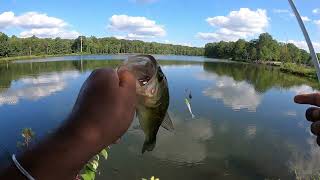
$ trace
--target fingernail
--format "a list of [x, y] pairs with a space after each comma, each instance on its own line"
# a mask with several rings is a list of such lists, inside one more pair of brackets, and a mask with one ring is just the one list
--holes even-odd
[[294, 98], [294, 102], [297, 103], [301, 103], [299, 96], [295, 96]]

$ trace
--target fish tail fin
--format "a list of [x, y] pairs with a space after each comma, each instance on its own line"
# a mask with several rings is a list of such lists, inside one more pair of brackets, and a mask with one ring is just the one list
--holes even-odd
[[195, 115], [192, 113], [191, 112], [192, 119], [195, 118]]
[[156, 140], [151, 141], [145, 140], [144, 145], [143, 143], [142, 154], [146, 151], [152, 151], [154, 148], [156, 144]]

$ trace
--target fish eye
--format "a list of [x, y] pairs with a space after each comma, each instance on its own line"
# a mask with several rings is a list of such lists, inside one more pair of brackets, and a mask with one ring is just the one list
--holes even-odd
[[158, 70], [159, 74], [158, 72], [158, 81], [161, 82], [162, 81], [164, 77], [163, 73], [160, 68], [159, 66]]
[[158, 80], [160, 83], [163, 79], [163, 75], [159, 74], [158, 79]]

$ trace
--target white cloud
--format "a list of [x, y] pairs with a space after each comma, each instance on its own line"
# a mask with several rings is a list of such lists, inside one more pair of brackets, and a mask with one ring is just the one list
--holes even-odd
[[67, 85], [66, 81], [69, 79], [74, 79], [79, 76], [79, 73], [75, 71], [69, 71], [71, 72], [57, 73], [53, 73], [49, 74], [41, 75], [35, 78], [24, 78], [17, 81], [18, 86], [14, 86], [14, 85], [4, 92], [0, 94], [0, 106], [6, 104], [11, 105], [16, 104], [22, 99], [37, 100], [63, 90]]
[[0, 28], [10, 27], [11, 26], [18, 27], [26, 29], [41, 28], [61, 28], [67, 26], [68, 24], [61, 19], [53, 17], [51, 17], [45, 14], [43, 14], [36, 12], [28, 12], [23, 14], [19, 16], [17, 16], [11, 11], [7, 11], [9, 12], [3, 12], [0, 16]]
[[315, 8], [317, 9], [313, 9], [312, 13], [316, 14], [320, 14], [320, 8]]
[[64, 29], [58, 28], [40, 28], [38, 29], [33, 29], [21, 32], [20, 35], [20, 36], [24, 38], [26, 37], [30, 37], [34, 35], [37, 37], [42, 38], [53, 38], [58, 37], [66, 39], [72, 39], [76, 38], [81, 35], [76, 31], [68, 31]]
[[61, 19], [53, 17], [48, 16], [48, 15], [35, 12], [28, 12], [19, 16], [16, 16], [14, 21], [13, 24], [19, 27], [27, 29], [38, 28], [59, 28], [64, 27], [68, 24]]
[[184, 42], [177, 42], [169, 40], [165, 40], [162, 42], [166, 44], [181, 45], [183, 46], [196, 47], [190, 43]]
[[74, 38], [79, 36], [79, 33], [73, 30], [68, 30], [68, 23], [61, 19], [55, 17], [51, 17], [46, 14], [42, 13], [34, 12], [27, 12], [21, 15], [17, 16], [12, 12], [11, 11], [7, 12], [3, 12], [0, 16], [0, 29], [15, 27], [20, 28], [25, 30], [19, 34], [22, 37], [29, 37], [35, 35], [41, 38], [53, 38], [57, 37], [66, 38]]
[[0, 15], [0, 29], [2, 29], [6, 28], [11, 25], [14, 21], [15, 17], [14, 18], [14, 13], [12, 12], [5, 12], [1, 14]]
[[311, 20], [309, 17], [305, 16], [301, 16], [302, 20], [305, 22], [310, 22]]
[[235, 41], [241, 38], [243, 39], [247, 37], [247, 34], [242, 32], [239, 32], [231, 31], [227, 29], [221, 29], [216, 32], [212, 33], [203, 33], [199, 32], [197, 36], [197, 37], [205, 40], [220, 41]]
[[112, 37], [116, 38], [117, 39], [127, 39], [126, 36], [118, 35], [113, 35]]
[[[286, 42], [291, 43], [295, 45], [299, 48], [303, 49], [309, 52], [308, 46], [306, 42], [304, 41], [289, 40]], [[316, 52], [320, 52], [320, 42], [313, 42], [313, 46], [314, 46]]]
[[300, 85], [302, 86], [295, 86], [290, 88], [290, 91], [294, 92], [295, 94], [299, 94], [312, 93], [316, 92], [314, 89], [309, 86], [305, 85]]
[[248, 8], [242, 8], [238, 11], [232, 11], [226, 16], [222, 16], [210, 17], [205, 20], [212, 26], [218, 28], [215, 32], [209, 33], [198, 32], [197, 36], [198, 38], [206, 40], [214, 41], [218, 41], [222, 40], [227, 41], [234, 41], [240, 38], [246, 38], [254, 36], [261, 33], [265, 31], [269, 24], [269, 19], [267, 15], [267, 11], [262, 9], [258, 9], [255, 11], [251, 10]]
[[316, 24], [320, 29], [320, 20], [314, 20], [314, 24]]
[[232, 78], [224, 76], [220, 77], [215, 74], [209, 73], [202, 73], [197, 76], [200, 80], [211, 80], [215, 83], [210, 87], [206, 88], [203, 92], [203, 94], [210, 97], [214, 99], [221, 99], [226, 106], [230, 107], [234, 110], [246, 109], [250, 111], [256, 111], [256, 109], [259, 105], [261, 103], [262, 97], [259, 93], [257, 93], [253, 86], [244, 81], [237, 82]]
[[127, 35], [121, 37], [128, 39], [141, 39], [150, 38], [161, 37], [166, 35], [166, 32], [163, 26], [156, 24], [156, 22], [145, 17], [138, 17], [123, 15], [114, 15], [109, 19], [110, 23], [107, 28], [113, 31], [125, 32]]

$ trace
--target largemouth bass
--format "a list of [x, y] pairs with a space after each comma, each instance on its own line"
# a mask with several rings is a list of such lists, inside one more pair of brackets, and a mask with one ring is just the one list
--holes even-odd
[[169, 104], [169, 92], [168, 85], [166, 77], [162, 71], [160, 66], [154, 57], [150, 55], [136, 55], [128, 58], [118, 69], [124, 68], [128, 70], [134, 74], [136, 78], [136, 91], [138, 102], [136, 108], [136, 114], [139, 120], [140, 126], [143, 131], [145, 135], [145, 140], [142, 149], [142, 154], [146, 151], [152, 151], [156, 144], [157, 133], [160, 126], [161, 126], [170, 131], [173, 131], [173, 124], [167, 112]]

